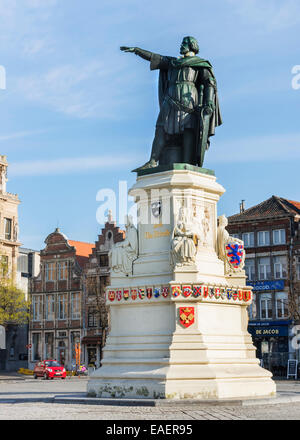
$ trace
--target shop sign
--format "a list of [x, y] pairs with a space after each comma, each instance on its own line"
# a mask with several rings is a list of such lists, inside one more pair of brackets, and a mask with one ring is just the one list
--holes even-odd
[[257, 281], [255, 282], [247, 281], [246, 285], [252, 286], [254, 291], [260, 291], [277, 290], [281, 291], [284, 290], [284, 280], [275, 280], [271, 281]]
[[249, 323], [248, 329], [249, 333], [253, 336], [259, 337], [288, 336], [288, 326], [287, 324], [283, 325], [267, 325], [270, 323], [265, 323], [261, 322], [263, 323]]

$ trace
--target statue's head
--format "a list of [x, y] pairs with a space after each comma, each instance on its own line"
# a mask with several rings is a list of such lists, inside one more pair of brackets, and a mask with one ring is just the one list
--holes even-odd
[[133, 219], [132, 215], [126, 215], [125, 218], [125, 227], [129, 227], [128, 228], [132, 226], [133, 224]]
[[180, 54], [184, 55], [190, 51], [195, 53], [196, 55], [199, 51], [199, 48], [197, 40], [193, 37], [192, 36], [188, 36], [183, 38], [180, 48]]
[[228, 224], [228, 220], [226, 216], [224, 215], [222, 215], [218, 217], [218, 226], [226, 227]]

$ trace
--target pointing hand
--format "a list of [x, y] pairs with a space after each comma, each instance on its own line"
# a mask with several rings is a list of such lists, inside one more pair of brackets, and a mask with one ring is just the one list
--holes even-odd
[[121, 46], [120, 49], [121, 51], [128, 52], [133, 52], [135, 51], [135, 47], [133, 47]]

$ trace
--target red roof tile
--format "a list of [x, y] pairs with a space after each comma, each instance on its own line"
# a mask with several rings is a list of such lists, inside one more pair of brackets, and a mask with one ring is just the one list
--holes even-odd
[[75, 247], [76, 251], [76, 259], [79, 265], [82, 267], [88, 262], [88, 258], [91, 253], [92, 253], [92, 249], [94, 248], [94, 244], [90, 243], [77, 241], [69, 240], [68, 239], [68, 244], [71, 246]]
[[286, 199], [289, 203], [293, 205], [298, 209], [300, 210], [300, 202], [290, 200]]
[[77, 241], [69, 240], [68, 241], [69, 245], [70, 245], [76, 248], [76, 253], [78, 256], [82, 256], [87, 257], [92, 253], [92, 250], [94, 246], [94, 244], [90, 243]]

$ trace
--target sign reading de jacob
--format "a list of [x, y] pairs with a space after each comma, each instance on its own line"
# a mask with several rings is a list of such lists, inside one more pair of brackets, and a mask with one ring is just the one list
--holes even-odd
[[249, 323], [248, 328], [249, 333], [253, 336], [260, 337], [284, 336], [288, 336], [288, 325], [267, 325], [267, 323], [254, 323], [256, 324]]

